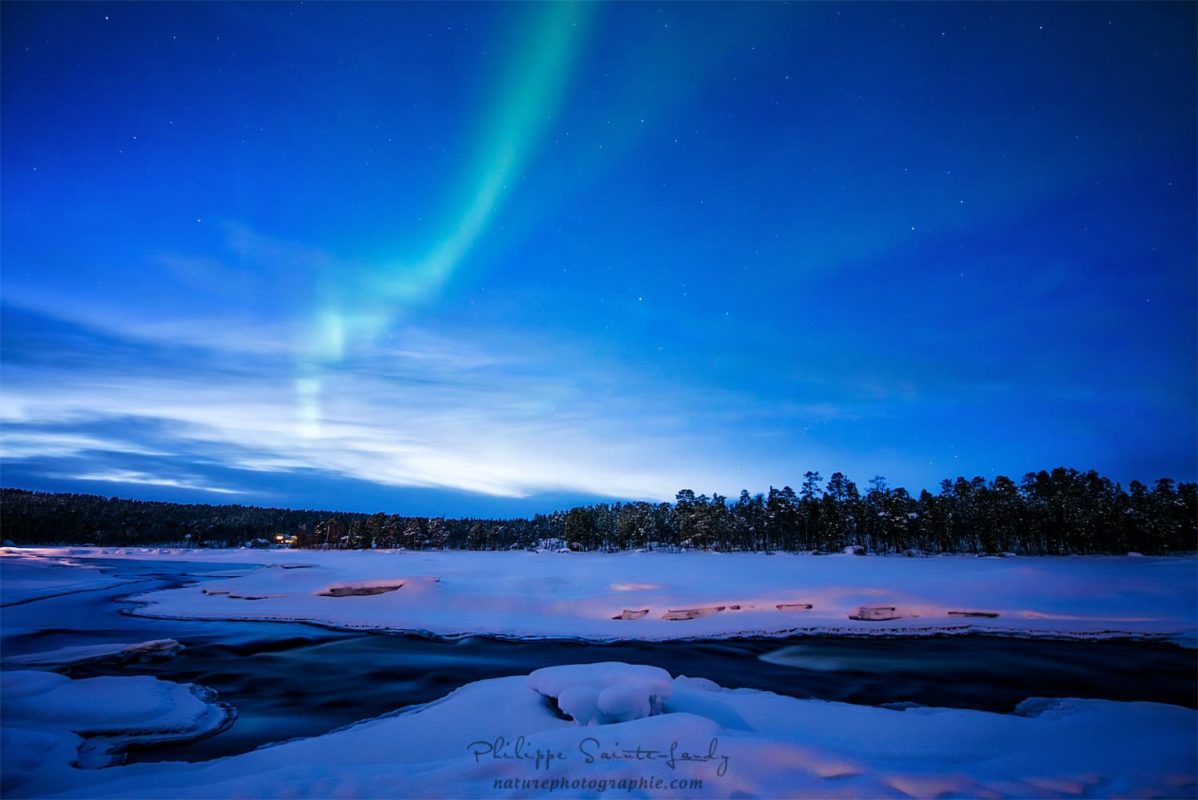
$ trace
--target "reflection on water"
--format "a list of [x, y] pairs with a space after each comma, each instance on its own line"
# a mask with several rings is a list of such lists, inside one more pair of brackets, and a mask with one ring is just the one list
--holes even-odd
[[[145, 619], [118, 613], [131, 604], [115, 600], [130, 590], [106, 590], [0, 609], [5, 654], [30, 652], [77, 644], [175, 637], [187, 648], [172, 660], [120, 666], [91, 665], [73, 668], [71, 675], [144, 674], [207, 685], [238, 710], [239, 718], [229, 730], [206, 740], [130, 753], [130, 761], [200, 760], [237, 753], [271, 742], [318, 734], [409, 705], [432, 701], [471, 681], [520, 674], [555, 664], [616, 660], [660, 666], [674, 674], [706, 677], [724, 686], [762, 689], [788, 695], [875, 705], [912, 703], [1007, 712], [1032, 695], [1158, 701], [1198, 708], [1197, 653], [1164, 642], [1031, 640], [974, 636], [888, 638], [821, 637], [601, 644], [548, 640], [514, 641], [475, 637], [448, 641], [413, 636], [338, 632], [291, 623], [197, 622]], [[193, 580], [171, 572], [183, 565], [124, 562], [120, 568], [134, 570], [143, 591]]]

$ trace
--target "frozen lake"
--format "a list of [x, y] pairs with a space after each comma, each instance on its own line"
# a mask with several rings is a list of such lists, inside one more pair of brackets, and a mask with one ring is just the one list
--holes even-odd
[[1078, 641], [970, 635], [915, 637], [868, 637], [820, 636], [599, 643], [554, 639], [518, 641], [475, 636], [453, 639], [339, 631], [297, 623], [168, 620], [131, 616], [128, 594], [220, 579], [236, 564], [116, 559], [91, 561], [100, 575], [122, 579], [120, 585], [69, 593], [0, 608], [1, 646], [6, 658], [71, 646], [172, 638], [187, 646], [175, 658], [122, 665], [98, 663], [63, 669], [74, 678], [101, 675], [145, 675], [208, 686], [239, 712], [233, 726], [204, 740], [132, 751], [129, 761], [194, 761], [241, 753], [271, 742], [316, 735], [409, 705], [431, 702], [468, 683], [489, 678], [520, 675], [552, 665], [613, 661], [659, 666], [673, 674], [707, 678], [722, 685], [768, 690], [779, 694], [868, 705], [909, 704], [1009, 712], [1028, 697], [1068, 697], [1152, 701], [1194, 708], [1198, 703], [1196, 651], [1165, 642], [1124, 639]]

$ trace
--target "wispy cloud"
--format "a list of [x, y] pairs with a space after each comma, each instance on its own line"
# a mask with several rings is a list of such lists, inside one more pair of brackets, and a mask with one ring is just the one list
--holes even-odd
[[[228, 332], [199, 346], [186, 330], [177, 342], [143, 339], [135, 324], [128, 339], [110, 329], [87, 337], [80, 325], [24, 313], [51, 353], [56, 336], [69, 338], [74, 357], [65, 365], [26, 349], [19, 368], [7, 370], [3, 409], [5, 459], [70, 455], [78, 457], [76, 479], [185, 487], [214, 492], [235, 490], [111, 465], [111, 454], [179, 453], [181, 460], [206, 459], [234, 469], [279, 473], [304, 470], [387, 485], [447, 488], [504, 497], [567, 491], [626, 497], [668, 498], [681, 486], [768, 481], [769, 462], [758, 463], [738, 475], [728, 458], [729, 438], [716, 426], [696, 437], [693, 423], [712, 410], [695, 407], [695, 398], [620, 368], [586, 361], [584, 355], [494, 330], [468, 338], [418, 329], [397, 330], [379, 344], [327, 367], [318, 425], [311, 426], [291, 389], [292, 368], [288, 360], [240, 346], [258, 333], [250, 327]], [[105, 470], [92, 469], [85, 456], [94, 450], [107, 453]], [[142, 428], [135, 441], [121, 440], [120, 430], [135, 423]], [[126, 370], [129, 351], [142, 368]]]
[[65, 432], [50, 430], [14, 430], [10, 427], [0, 435], [0, 459], [12, 460], [33, 457], [68, 457], [94, 451], [150, 456], [169, 455], [166, 451], [151, 449], [121, 439], [97, 435], [93, 433]]
[[76, 481], [168, 487], [225, 495], [245, 494], [242, 491], [228, 488], [209, 485], [200, 482], [161, 477], [131, 470], [113, 470], [106, 472], [84, 472], [76, 474], [50, 474], [46, 477], [66, 479]]

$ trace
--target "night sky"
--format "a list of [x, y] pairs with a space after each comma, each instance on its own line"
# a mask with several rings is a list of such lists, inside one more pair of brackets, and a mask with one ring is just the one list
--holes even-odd
[[4, 2], [2, 13], [2, 484], [145, 498], [453, 515], [543, 512], [588, 498], [671, 499], [679, 488], [727, 494], [800, 484], [807, 469], [933, 490], [943, 477], [1012, 475], [1063, 465], [1129, 479], [1196, 478], [1196, 373], [1196, 8], [1194, 3], [681, 4], [84, 4]]

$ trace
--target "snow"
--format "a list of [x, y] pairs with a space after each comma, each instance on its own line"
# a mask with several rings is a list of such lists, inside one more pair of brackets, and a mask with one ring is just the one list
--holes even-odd
[[662, 668], [613, 662], [595, 664], [558, 666], [535, 670], [529, 677], [529, 686], [542, 695], [554, 699], [561, 711], [583, 726], [629, 721], [661, 713], [663, 702], [670, 696], [672, 689], [671, 675]]
[[[371, 797], [865, 797], [1194, 796], [1198, 793], [1198, 711], [1156, 703], [1056, 698], [1027, 700], [1012, 714], [912, 706], [889, 708], [797, 699], [746, 689], [724, 689], [701, 677], [672, 676], [658, 667], [611, 662], [567, 665], [469, 684], [439, 700], [335, 731], [209, 762], [114, 765], [130, 744], [194, 738], [223, 728], [234, 713], [200, 687], [139, 676], [78, 679], [13, 666], [69, 664], [92, 658], [137, 658], [173, 652], [174, 640], [76, 645], [6, 659], [2, 683], [3, 797], [88, 798]], [[980, 631], [1057, 636], [1168, 636], [1194, 643], [1196, 558], [1122, 557], [1009, 558], [666, 554], [108, 550], [0, 550], [3, 603], [126, 582], [134, 591], [148, 568], [101, 574], [99, 559], [133, 562], [168, 561], [220, 569], [191, 586], [142, 593], [140, 613], [171, 618], [293, 620], [347, 628], [607, 639], [665, 639], [802, 632], [911, 634]], [[843, 669], [837, 656], [789, 643], [763, 659], [813, 670]], [[889, 669], [908, 666], [888, 657]]]
[[191, 720], [209, 715], [209, 706], [183, 685], [159, 680], [148, 676], [126, 677], [102, 677], [73, 680], [57, 673], [28, 670], [11, 670], [0, 673], [4, 694], [4, 713], [6, 717], [58, 721], [79, 733], [90, 734], [110, 733], [134, 727], [141, 729], [182, 730], [189, 728]]
[[[650, 640], [806, 633], [916, 635], [975, 632], [1076, 637], [1154, 636], [1192, 642], [1198, 629], [1198, 561], [1193, 556], [1151, 557], [1110, 556], [983, 558], [960, 556], [909, 558], [899, 556], [679, 553], [588, 553], [470, 552], [78, 549], [0, 550], [0, 568], [13, 557], [50, 581], [44, 589], [27, 575], [18, 588], [25, 597], [72, 584], [64, 559], [83, 564], [93, 558], [192, 562], [228, 566], [227, 576], [136, 596], [141, 614], [163, 618], [298, 621], [340, 628], [423, 632], [448, 636], [483, 634], [511, 637], [564, 637], [597, 640]], [[5, 578], [4, 601], [9, 602], [10, 581]], [[884, 613], [861, 610], [894, 608]]]
[[0, 693], [3, 697], [4, 794], [9, 797], [14, 789], [40, 777], [43, 762], [65, 767], [98, 768], [121, 762], [124, 751], [129, 745], [193, 739], [219, 730], [231, 722], [233, 711], [212, 701], [210, 693], [195, 686], [164, 681], [148, 676], [86, 678], [77, 681], [55, 673], [30, 670], [7, 670], [0, 674]]
[[[1028, 701], [1014, 714], [918, 707], [901, 710], [797, 699], [757, 691], [723, 689], [706, 680], [667, 676], [653, 668], [606, 663], [558, 667], [466, 685], [440, 701], [310, 739], [297, 740], [210, 762], [127, 765], [93, 772], [70, 767], [70, 749], [62, 747], [62, 730], [97, 703], [107, 726], [129, 728], [132, 722], [112, 720], [114, 695], [136, 705], [148, 688], [142, 678], [113, 678], [108, 686], [54, 676], [17, 678], [42, 694], [74, 685], [78, 703], [52, 703], [40, 716], [28, 713], [15, 750], [5, 729], [5, 771], [22, 777], [4, 790], [6, 796], [115, 798], [314, 797], [509, 797], [541, 795], [568, 797], [886, 797], [951, 795], [968, 797], [1115, 796], [1193, 796], [1197, 790], [1198, 711], [1163, 704], [1061, 699]], [[585, 727], [561, 718], [545, 702], [542, 692], [562, 694], [581, 686], [632, 698], [651, 688], [661, 699], [661, 713]]]
[[0, 605], [6, 606], [26, 603], [59, 595], [103, 589], [122, 584], [121, 580], [100, 573], [99, 568], [82, 560], [68, 557], [69, 551], [58, 549], [50, 551], [15, 548], [2, 548], [0, 552], [0, 582], [3, 588], [3, 597]]
[[5, 665], [40, 666], [62, 666], [77, 665], [97, 661], [127, 661], [154, 658], [169, 658], [183, 649], [183, 645], [172, 639], [162, 639], [135, 643], [113, 643], [69, 646], [49, 651], [4, 657]]

